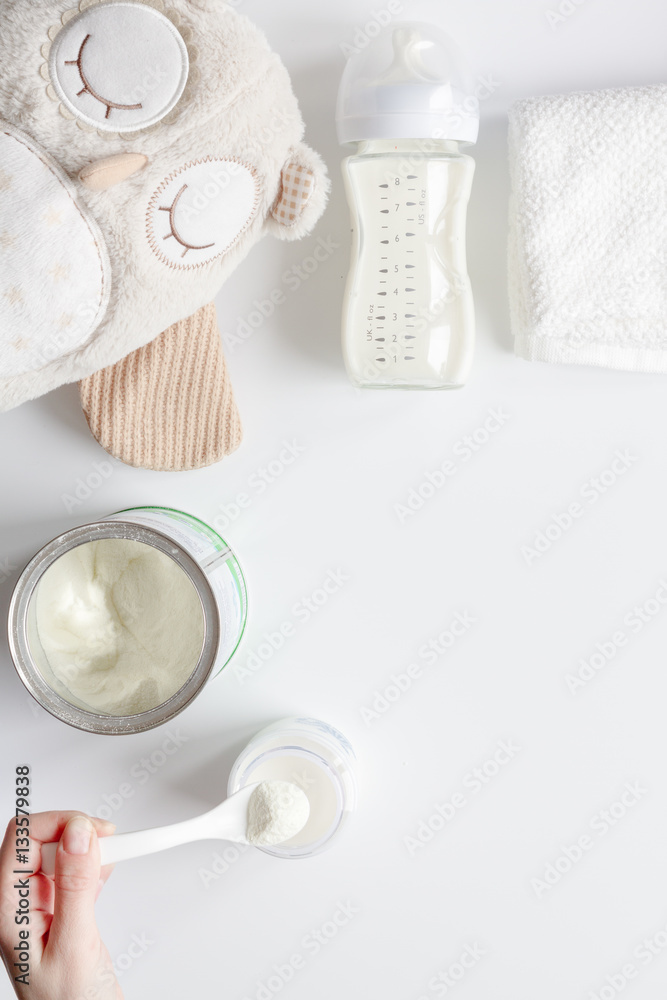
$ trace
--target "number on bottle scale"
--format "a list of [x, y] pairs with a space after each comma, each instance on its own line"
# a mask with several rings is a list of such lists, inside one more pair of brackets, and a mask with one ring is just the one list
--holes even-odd
[[[375, 344], [375, 361], [383, 365], [415, 360], [416, 337], [416, 312], [410, 311], [417, 302], [418, 267], [409, 260], [416, 250], [410, 244], [417, 234], [414, 230], [425, 223], [427, 199], [427, 191], [423, 188], [417, 189], [412, 182], [418, 179], [417, 175], [410, 174], [403, 178], [396, 176], [390, 182], [379, 184], [382, 239], [379, 244], [377, 300], [368, 305], [369, 326], [365, 338]], [[399, 300], [404, 293], [406, 312], [400, 306], [388, 311], [382, 302], [391, 295]], [[383, 204], [387, 202], [393, 205], [393, 212]], [[392, 198], [388, 193], [391, 187], [394, 193]]]

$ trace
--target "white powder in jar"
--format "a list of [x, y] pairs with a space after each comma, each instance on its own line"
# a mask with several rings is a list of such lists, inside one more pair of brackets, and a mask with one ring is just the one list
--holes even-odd
[[46, 570], [36, 589], [36, 623], [39, 639], [53, 676], [71, 694], [73, 702], [100, 713], [117, 716], [139, 714], [163, 703], [179, 690], [197, 666], [204, 639], [204, 616], [196, 588], [184, 570], [169, 556], [150, 545], [131, 540], [111, 538], [85, 543], [65, 553]]

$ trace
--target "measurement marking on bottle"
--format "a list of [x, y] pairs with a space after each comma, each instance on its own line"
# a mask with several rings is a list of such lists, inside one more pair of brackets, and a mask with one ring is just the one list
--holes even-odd
[[[450, 191], [450, 178], [444, 167], [444, 180], [429, 167], [419, 174], [385, 174], [387, 181], [379, 182], [368, 164], [369, 173], [360, 175], [360, 184], [371, 196], [361, 218], [369, 224], [369, 232], [360, 234], [360, 256], [365, 243], [368, 257], [365, 277], [371, 297], [364, 308], [362, 299], [358, 299], [358, 319], [362, 327], [360, 340], [365, 341], [365, 347], [359, 344], [359, 364], [377, 361], [387, 369], [385, 377], [378, 370], [378, 384], [421, 384], [422, 370], [435, 380], [442, 374], [439, 357], [433, 358], [430, 346], [435, 333], [428, 315], [427, 322], [420, 318], [429, 300], [436, 293], [442, 281], [437, 267], [441, 262], [435, 250], [440, 207], [438, 199], [442, 195], [456, 195], [454, 188]], [[371, 292], [373, 265], [382, 277], [376, 279], [376, 286], [390, 286]], [[432, 179], [438, 183], [435, 202], [428, 187]], [[373, 210], [371, 188], [373, 184], [384, 193], [377, 195]], [[419, 308], [419, 313], [400, 313], [400, 307]], [[415, 265], [404, 258], [419, 255], [420, 263]], [[408, 294], [419, 295], [420, 302], [405, 299]], [[377, 220], [377, 214], [391, 215], [393, 219]], [[405, 211], [418, 208], [417, 215], [408, 216]], [[418, 283], [404, 287], [400, 282], [406, 280]], [[410, 230], [403, 230], [406, 221], [413, 226]], [[386, 255], [377, 255], [377, 248], [386, 251]], [[377, 206], [378, 201], [388, 202], [387, 206]], [[400, 352], [416, 350], [416, 355]], [[411, 272], [402, 276], [401, 269]], [[411, 182], [419, 180], [419, 187]]]

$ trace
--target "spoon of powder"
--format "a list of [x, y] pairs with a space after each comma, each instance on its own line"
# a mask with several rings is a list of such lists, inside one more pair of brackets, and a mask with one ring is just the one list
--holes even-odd
[[[289, 840], [303, 829], [309, 818], [310, 806], [307, 796], [297, 785], [281, 780], [269, 780], [248, 785], [213, 809], [199, 816], [176, 824], [102, 838], [99, 842], [102, 865], [143, 856], [197, 840], [218, 839], [257, 846], [273, 846]], [[57, 842], [42, 845], [42, 873], [54, 875]]]

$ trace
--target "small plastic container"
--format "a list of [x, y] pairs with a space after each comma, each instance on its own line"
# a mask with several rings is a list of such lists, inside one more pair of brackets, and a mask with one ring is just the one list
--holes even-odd
[[310, 817], [305, 827], [297, 836], [281, 845], [258, 848], [275, 857], [293, 859], [311, 857], [330, 847], [333, 840], [347, 824], [357, 802], [356, 759], [352, 746], [344, 735], [326, 723], [311, 718], [286, 718], [260, 731], [237, 758], [229, 777], [228, 792], [230, 796], [250, 783], [265, 780], [279, 780], [290, 781], [303, 789], [310, 801]]
[[343, 355], [351, 382], [361, 388], [445, 389], [461, 387], [467, 380], [472, 363], [475, 333], [474, 308], [466, 260], [466, 214], [476, 164], [461, 148], [477, 140], [480, 106], [463, 56], [452, 39], [435, 25], [405, 21], [383, 30], [372, 43], [349, 58], [340, 86], [337, 113], [338, 136], [342, 144], [357, 143], [356, 152], [343, 161], [343, 173], [350, 210], [353, 239], [351, 263], [343, 310]]
[[[193, 516], [170, 508], [140, 507], [119, 512], [99, 521], [72, 529], [52, 540], [31, 559], [16, 584], [9, 609], [9, 645], [15, 668], [30, 694], [51, 714], [75, 728], [99, 734], [132, 734], [152, 729], [174, 718], [199, 694], [209, 679], [218, 674], [230, 660], [242, 637], [247, 617], [247, 592], [242, 570], [232, 550], [214, 530]], [[203, 638], [199, 658], [186, 682], [164, 703], [134, 715], [113, 715], [96, 712], [81, 702], [54, 676], [40, 640], [36, 610], [36, 594], [42, 577], [60, 557], [78, 546], [102, 539], [130, 540], [151, 546], [173, 559], [190, 579], [198, 595], [203, 622]]]

